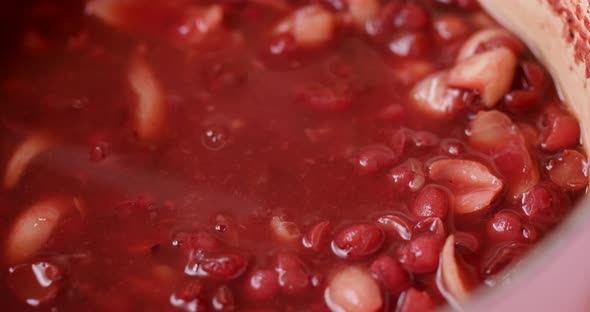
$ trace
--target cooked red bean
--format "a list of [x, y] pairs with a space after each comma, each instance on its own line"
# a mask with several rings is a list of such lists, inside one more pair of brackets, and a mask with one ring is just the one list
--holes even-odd
[[414, 226], [411, 233], [415, 236], [425, 233], [428, 233], [443, 239], [447, 236], [447, 230], [444, 222], [440, 218], [434, 217], [429, 217], [421, 220], [417, 222]]
[[331, 233], [332, 229], [332, 223], [329, 221], [323, 221], [313, 226], [304, 236], [302, 240], [302, 243], [305, 248], [309, 248], [315, 252], [320, 252], [327, 244], [328, 238]]
[[382, 229], [373, 224], [356, 224], [345, 228], [336, 234], [332, 243], [332, 250], [337, 256], [346, 259], [359, 259], [367, 257], [377, 252], [384, 242], [384, 234]]
[[402, 215], [387, 214], [387, 215], [380, 216], [377, 220], [377, 224], [386, 232], [393, 235], [397, 238], [404, 240], [409, 240], [413, 234], [411, 226], [410, 221]]
[[421, 274], [430, 273], [435, 271], [439, 262], [439, 254], [443, 246], [443, 242], [440, 237], [433, 235], [421, 235], [416, 237], [415, 237], [398, 249], [398, 259], [405, 269], [412, 273]]
[[295, 295], [303, 293], [311, 287], [311, 278], [305, 265], [299, 257], [291, 253], [282, 252], [275, 256], [275, 269], [278, 275], [278, 283], [282, 290], [282, 292], [288, 295]]
[[360, 174], [370, 174], [375, 173], [380, 170], [392, 166], [398, 159], [399, 155], [398, 155], [388, 147], [384, 145], [374, 145], [365, 147], [361, 150], [355, 160], [355, 166]]
[[572, 191], [577, 191], [585, 189], [588, 183], [588, 165], [586, 157], [578, 151], [572, 150], [566, 150], [558, 154], [557, 158], [551, 160], [548, 165], [549, 176], [552, 181], [564, 189]]
[[397, 311], [404, 312], [424, 312], [431, 311], [435, 306], [434, 302], [428, 293], [424, 291], [420, 291], [414, 288], [410, 288], [404, 293], [399, 297], [397, 305]]
[[543, 140], [540, 147], [547, 152], [557, 152], [564, 149], [574, 147], [579, 144], [580, 136], [580, 128], [577, 120], [566, 112], [553, 108], [547, 110], [544, 117], [545, 128]]
[[495, 242], [509, 242], [524, 240], [524, 230], [522, 222], [517, 214], [510, 211], [503, 211], [494, 215], [488, 222], [486, 226], [487, 235], [489, 239]]
[[22, 302], [34, 307], [51, 305], [56, 298], [62, 287], [63, 279], [62, 269], [53, 263], [47, 262], [35, 262], [37, 263], [19, 265], [11, 269], [8, 275], [7, 282], [9, 287]]
[[378, 279], [386, 290], [392, 295], [397, 296], [410, 285], [410, 279], [408, 274], [397, 260], [389, 256], [380, 256], [371, 263], [370, 270], [374, 277]]
[[263, 301], [271, 300], [280, 293], [280, 288], [278, 280], [278, 275], [276, 271], [272, 270], [267, 270], [262, 269], [253, 271], [246, 279], [246, 282], [244, 288], [244, 293], [248, 300], [265, 302]]
[[392, 169], [389, 171], [390, 180], [394, 189], [399, 192], [415, 192], [420, 190], [424, 186], [425, 182], [425, 174], [421, 162], [415, 159], [409, 159], [407, 162]]
[[436, 217], [441, 219], [445, 219], [449, 208], [449, 201], [447, 193], [438, 187], [430, 186], [425, 187], [419, 192], [411, 206], [411, 212], [415, 217], [419, 218]]
[[468, 35], [470, 31], [469, 27], [464, 20], [456, 16], [449, 15], [436, 18], [433, 24], [436, 33], [439, 40], [449, 41], [453, 41], [461, 39]]

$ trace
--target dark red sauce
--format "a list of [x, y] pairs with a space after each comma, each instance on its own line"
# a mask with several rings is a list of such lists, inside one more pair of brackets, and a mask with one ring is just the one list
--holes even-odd
[[515, 37], [501, 30], [470, 1], [286, 1], [279, 0], [233, 1], [133, 1], [95, 0], [90, 2], [41, 0], [13, 7], [1, 35], [10, 45], [4, 48], [0, 78], [0, 172], [3, 184], [0, 193], [0, 302], [6, 311], [429, 311], [449, 301], [464, 302], [475, 287], [492, 287], [502, 282], [503, 270], [524, 255], [564, 218], [587, 187], [587, 162], [581, 148], [578, 122], [559, 100], [547, 74]]

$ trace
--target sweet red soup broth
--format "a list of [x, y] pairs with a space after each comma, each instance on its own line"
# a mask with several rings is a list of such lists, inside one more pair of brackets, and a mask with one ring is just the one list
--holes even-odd
[[503, 30], [469, 1], [226, 1], [129, 1], [95, 0], [87, 3], [38, 1], [15, 7], [5, 21], [13, 31], [2, 31], [11, 47], [4, 50], [0, 84], [1, 235], [2, 239], [0, 298], [6, 310], [77, 311], [174, 311], [429, 311], [448, 302], [465, 302], [476, 287], [492, 287], [502, 283], [506, 267], [516, 262], [557, 225], [586, 191], [587, 166], [577, 122], [557, 96], [550, 77], [516, 37]]

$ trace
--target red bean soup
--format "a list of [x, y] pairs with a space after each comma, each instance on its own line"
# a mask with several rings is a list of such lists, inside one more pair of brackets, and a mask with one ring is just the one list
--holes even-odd
[[587, 189], [587, 162], [580, 145], [580, 126], [559, 98], [549, 75], [520, 41], [485, 15], [474, 1], [458, 0], [399, 1], [361, 0], [117, 0], [61, 1], [40, 0], [12, 4], [4, 18], [2, 62], [0, 77], [0, 224], [0, 300], [4, 311], [429, 311], [447, 304], [456, 305], [470, 299], [473, 289], [494, 287], [506, 279], [506, 267], [519, 260], [560, 222]]

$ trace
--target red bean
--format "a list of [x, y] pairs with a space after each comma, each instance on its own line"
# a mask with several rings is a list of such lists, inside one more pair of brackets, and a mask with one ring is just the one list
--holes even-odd
[[378, 279], [391, 296], [397, 296], [410, 285], [410, 279], [408, 274], [397, 260], [389, 256], [380, 256], [371, 263], [370, 270], [374, 277]]
[[580, 128], [578, 122], [575, 118], [563, 111], [556, 109], [548, 109], [544, 115], [544, 122], [546, 126], [544, 133], [543, 140], [540, 147], [543, 151], [550, 152], [557, 152], [568, 148], [572, 148], [576, 146], [580, 143]]
[[38, 263], [20, 265], [10, 269], [7, 278], [7, 284], [17, 298], [21, 300], [22, 302], [32, 306], [44, 306], [53, 302], [58, 295], [61, 287], [63, 277], [61, 268], [50, 262], [36, 262]]
[[355, 23], [360, 29], [364, 31], [367, 23], [374, 18], [379, 14], [379, 1], [375, 0], [346, 0], [350, 14]]
[[403, 312], [428, 312], [434, 309], [435, 305], [430, 296], [426, 291], [420, 291], [414, 288], [410, 288], [404, 293], [400, 296], [397, 303], [397, 307], [396, 311]]
[[487, 222], [486, 231], [488, 238], [492, 241], [497, 243], [506, 242], [520, 241], [524, 239], [523, 232], [523, 225], [519, 216], [513, 212], [509, 211], [502, 211], [497, 213]]
[[173, 246], [182, 248], [185, 254], [189, 255], [192, 251], [199, 251], [214, 252], [220, 250], [220, 243], [210, 234], [206, 232], [178, 232], [174, 237], [172, 242]]
[[576, 150], [566, 150], [559, 154], [556, 158], [550, 161], [547, 167], [550, 179], [562, 188], [571, 191], [579, 191], [585, 189], [588, 183], [588, 164], [585, 156]]
[[398, 249], [398, 257], [399, 261], [404, 267], [404, 268], [410, 272], [418, 274], [424, 274], [433, 272], [438, 268], [440, 250], [441, 252], [443, 245], [442, 239], [434, 235], [422, 235], [414, 238]]
[[393, 168], [389, 173], [390, 180], [395, 191], [403, 193], [408, 192], [415, 192], [420, 190], [423, 186], [425, 182], [425, 175], [423, 170], [422, 163], [418, 160], [411, 158], [403, 164]]
[[198, 280], [192, 280], [182, 285], [176, 292], [174, 292], [170, 297], [170, 302], [172, 306], [181, 309], [194, 309], [197, 311], [207, 311], [207, 304], [202, 300], [203, 290], [203, 284]]
[[449, 207], [449, 201], [447, 193], [439, 187], [433, 186], [426, 186], [419, 192], [411, 206], [410, 211], [414, 217], [421, 219], [422, 218], [434, 217], [442, 219], [446, 218]]
[[415, 131], [408, 130], [404, 131], [408, 141], [414, 142], [415, 147], [419, 148], [432, 147], [438, 144], [440, 140], [438, 136], [430, 132], [426, 131]]
[[543, 95], [546, 85], [546, 79], [544, 71], [539, 64], [531, 62], [524, 62], [520, 65], [520, 69], [522, 72], [519, 83], [520, 84], [519, 88], [535, 91], [538, 95]]
[[399, 157], [397, 154], [388, 147], [384, 145], [372, 145], [366, 147], [361, 150], [359, 154], [355, 160], [355, 165], [358, 173], [363, 175], [375, 173], [384, 168], [391, 166], [398, 161]]
[[508, 111], [515, 113], [523, 113], [531, 110], [538, 104], [539, 100], [539, 96], [536, 91], [524, 90], [513, 90], [506, 94], [503, 100], [504, 106]]
[[223, 286], [218, 287], [212, 299], [211, 305], [215, 311], [235, 311], [235, 300], [232, 292], [230, 288], [225, 285], [221, 285]]
[[458, 156], [464, 153], [465, 151], [465, 146], [461, 141], [452, 139], [444, 139], [440, 144], [440, 150], [449, 156]]
[[525, 193], [522, 199], [522, 209], [525, 215], [530, 221], [539, 222], [548, 221], [554, 219], [555, 213], [553, 210], [555, 203], [555, 198], [551, 190], [542, 184], [535, 186]]
[[246, 279], [246, 283], [244, 289], [244, 293], [247, 299], [253, 301], [258, 301], [262, 302], [270, 300], [277, 296], [280, 291], [280, 287], [278, 281], [278, 275], [276, 271], [272, 270], [259, 269], [252, 272]]
[[428, 29], [431, 25], [431, 18], [429, 12], [419, 4], [411, 2], [409, 2], [400, 10], [396, 16], [393, 21], [394, 26], [405, 30], [412, 31], [423, 31]]
[[414, 225], [413, 230], [413, 235], [416, 236], [420, 234], [426, 233], [431, 234], [438, 237], [442, 240], [447, 236], [447, 231], [444, 222], [440, 218], [434, 217], [429, 217], [421, 220]]
[[324, 221], [318, 223], [311, 228], [305, 235], [302, 240], [303, 246], [312, 250], [315, 252], [320, 252], [325, 246], [328, 240], [328, 236], [330, 235], [332, 228], [332, 223], [329, 221]]
[[248, 261], [241, 256], [236, 254], [205, 255], [200, 252], [194, 252], [191, 256], [191, 258], [185, 268], [185, 274], [192, 276], [198, 276], [212, 279], [218, 281], [225, 281], [235, 279], [244, 273], [248, 263]]
[[392, 234], [397, 238], [404, 240], [409, 240], [412, 236], [412, 230], [410, 225], [410, 221], [405, 217], [400, 215], [390, 214], [386, 214], [388, 215], [381, 216], [377, 219], [377, 223], [383, 230], [391, 235]]
[[340, 231], [335, 237], [332, 243], [332, 250], [340, 258], [356, 260], [370, 256], [380, 249], [384, 240], [384, 234], [382, 229], [373, 224], [354, 224], [356, 225], [349, 226]]
[[427, 51], [431, 51], [431, 42], [426, 34], [420, 33], [404, 33], [396, 36], [389, 43], [389, 51], [398, 56], [403, 57], [419, 57], [423, 56], [429, 52]]
[[282, 292], [288, 295], [296, 295], [305, 292], [310, 286], [310, 276], [306, 267], [299, 257], [291, 253], [281, 252], [275, 256], [275, 269], [278, 275], [278, 283], [282, 290]]
[[469, 27], [461, 18], [454, 16], [446, 15], [436, 18], [433, 25], [438, 39], [444, 41], [452, 41], [459, 40], [465, 37], [469, 34]]

